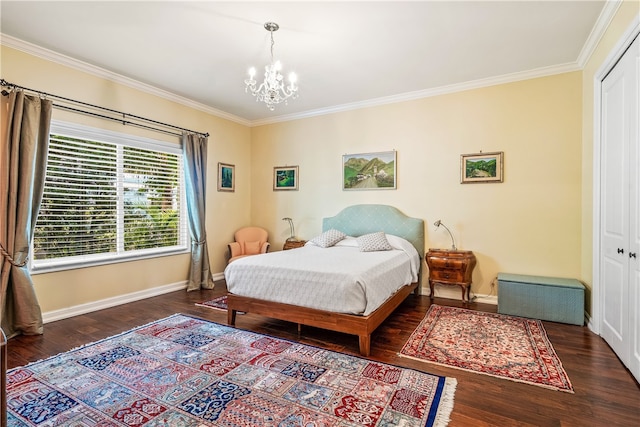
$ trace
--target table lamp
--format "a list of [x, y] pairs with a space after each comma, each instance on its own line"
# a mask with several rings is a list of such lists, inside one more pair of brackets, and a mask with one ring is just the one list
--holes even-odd
[[295, 233], [294, 226], [292, 220], [292, 218], [286, 217], [281, 219], [289, 222], [290, 230], [290, 237], [285, 240], [287, 241], [295, 241]]
[[454, 238], [451, 232], [446, 225], [443, 224], [441, 220], [437, 220], [434, 224], [436, 227], [436, 229], [440, 227], [441, 226], [445, 228], [449, 234], [451, 238], [452, 244], [452, 250], [457, 250]]

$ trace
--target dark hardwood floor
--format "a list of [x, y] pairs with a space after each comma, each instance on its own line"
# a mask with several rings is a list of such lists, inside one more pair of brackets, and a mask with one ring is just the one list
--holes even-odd
[[[398, 357], [397, 353], [423, 317], [430, 304], [429, 297], [412, 295], [372, 334], [371, 359], [428, 372], [433, 374], [458, 378], [458, 383], [450, 426], [640, 426], [640, 387], [604, 341], [587, 328], [544, 321], [547, 333], [574, 387], [575, 394], [556, 391]], [[226, 324], [226, 312], [195, 306], [196, 303], [227, 293], [224, 282], [217, 282], [215, 290], [190, 292], [180, 291], [72, 318], [46, 324], [44, 336], [20, 336], [10, 340], [8, 346], [8, 368], [14, 368], [105, 338], [178, 312], [196, 316]], [[250, 314], [237, 317], [237, 327], [327, 348], [332, 350], [358, 355], [358, 337], [303, 326], [302, 335], [298, 335], [297, 325]], [[496, 306], [472, 303], [468, 308], [495, 313]], [[461, 306], [461, 302], [447, 299], [436, 299], [435, 304]]]

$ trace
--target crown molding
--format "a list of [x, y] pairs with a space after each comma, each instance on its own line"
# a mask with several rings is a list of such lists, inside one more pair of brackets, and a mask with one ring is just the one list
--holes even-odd
[[596, 22], [583, 47], [581, 52], [578, 57], [577, 62], [581, 70], [585, 67], [590, 58], [607, 29], [623, 1], [619, 0], [607, 0]]
[[104, 69], [73, 58], [33, 44], [2, 33], [0, 33], [0, 44], [55, 63], [105, 79], [161, 98], [225, 119], [247, 126], [252, 125], [249, 120], [236, 116], [170, 92], [138, 81]]
[[298, 113], [251, 121], [252, 127], [336, 113], [396, 103], [409, 101], [476, 89], [525, 80], [582, 70], [578, 63], [568, 63], [556, 66], [546, 67], [494, 77], [417, 91], [345, 104]]
[[250, 126], [257, 126], [305, 118], [394, 103], [408, 101], [497, 85], [569, 72], [583, 70], [623, 1], [619, 0], [607, 0], [589, 36], [585, 42], [576, 62], [550, 67], [546, 67], [528, 71], [483, 79], [413, 92], [324, 108], [296, 114], [286, 115], [265, 119], [251, 121]]

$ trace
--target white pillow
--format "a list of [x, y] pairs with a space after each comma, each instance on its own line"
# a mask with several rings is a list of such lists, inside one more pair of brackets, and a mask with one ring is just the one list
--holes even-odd
[[358, 237], [357, 239], [359, 247], [361, 252], [382, 251], [392, 250], [393, 249], [386, 237], [384, 232], [376, 232], [374, 233], [366, 234]]
[[324, 232], [320, 235], [310, 240], [310, 242], [322, 248], [327, 248], [333, 246], [337, 243], [345, 238], [347, 236], [342, 232], [335, 229], [331, 229]]
[[353, 247], [357, 248], [359, 247], [358, 243], [357, 238], [351, 236], [347, 236], [342, 240], [340, 241], [334, 246], [339, 247]]
[[385, 234], [386, 237], [392, 248], [404, 251], [410, 253], [416, 252], [416, 250], [412, 243], [411, 243], [405, 239], [395, 235], [389, 234]]

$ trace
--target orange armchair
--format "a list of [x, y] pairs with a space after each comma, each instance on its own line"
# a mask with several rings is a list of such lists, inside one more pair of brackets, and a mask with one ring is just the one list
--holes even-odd
[[235, 242], [229, 243], [229, 259], [228, 263], [245, 256], [254, 255], [265, 253], [269, 250], [270, 243], [268, 241], [268, 232], [260, 227], [246, 227], [238, 230], [234, 235]]

